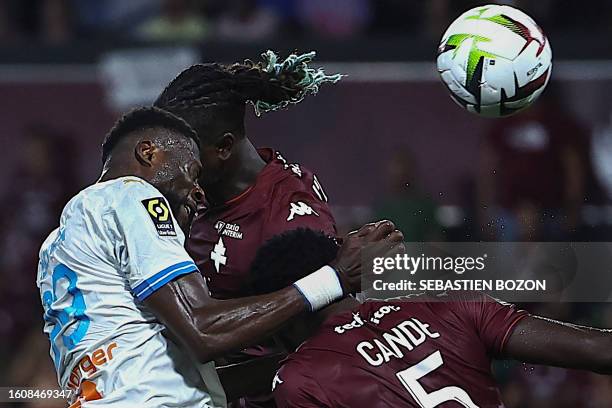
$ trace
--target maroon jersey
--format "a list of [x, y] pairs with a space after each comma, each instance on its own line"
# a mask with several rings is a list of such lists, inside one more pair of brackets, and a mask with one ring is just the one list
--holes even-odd
[[508, 336], [515, 325], [526, 313], [482, 295], [463, 295], [452, 302], [366, 302], [354, 310], [334, 315], [327, 320], [315, 334], [286, 359], [274, 380], [274, 396], [278, 407], [305, 408], [339, 407], [348, 408], [444, 407], [495, 408], [503, 407], [496, 384], [491, 372], [491, 359], [500, 353]]
[[306, 227], [336, 236], [335, 222], [327, 203], [327, 197], [317, 178], [311, 171], [296, 164], [290, 164], [279, 153], [269, 149], [258, 149], [259, 154], [267, 163], [258, 176], [254, 185], [241, 194], [224, 205], [208, 209], [196, 219], [192, 227], [188, 249], [200, 270], [204, 274], [213, 297], [223, 299], [240, 297], [249, 295], [249, 269], [257, 251], [267, 240], [280, 233], [300, 227]]
[[[249, 270], [258, 249], [268, 240], [278, 234], [301, 227], [321, 231], [331, 236], [336, 236], [336, 224], [327, 203], [327, 197], [318, 179], [311, 171], [296, 164], [288, 163], [281, 154], [270, 149], [258, 149], [259, 154], [267, 164], [258, 175], [255, 184], [240, 195], [221, 206], [208, 209], [194, 220], [188, 244], [188, 250], [206, 279], [212, 296], [221, 299], [237, 298], [249, 295]], [[243, 353], [226, 357], [234, 362], [253, 356], [266, 355], [270, 350], [269, 345], [249, 348]], [[246, 401], [248, 407], [272, 407], [271, 396], [261, 397], [261, 401]]]

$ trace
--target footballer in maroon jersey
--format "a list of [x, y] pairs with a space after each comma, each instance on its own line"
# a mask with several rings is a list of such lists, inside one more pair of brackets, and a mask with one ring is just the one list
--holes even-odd
[[[214, 63], [194, 65], [181, 73], [167, 86], [154, 104], [182, 118], [196, 130], [201, 144], [201, 160], [203, 168], [199, 182], [206, 194], [207, 210], [194, 221], [188, 245], [188, 249], [205, 277], [213, 297], [224, 299], [242, 297], [248, 294], [250, 265], [259, 247], [276, 234], [302, 226], [311, 228], [329, 235], [336, 235], [335, 223], [327, 204], [327, 198], [315, 174], [295, 164], [287, 163], [279, 154], [270, 149], [256, 149], [247, 136], [245, 128], [245, 105], [251, 103], [258, 114], [300, 102], [306, 95], [316, 93], [322, 83], [339, 81], [340, 75], [327, 75], [321, 70], [308, 67], [314, 53], [292, 55], [280, 61], [272, 51], [263, 54], [264, 62], [257, 64], [247, 61], [238, 64], [224, 65]], [[249, 355], [262, 355], [267, 351], [255, 350]], [[248, 403], [249, 407], [274, 405]], [[265, 375], [250, 375], [256, 379]]]
[[307, 66], [315, 54], [292, 55], [277, 64], [277, 56], [268, 50], [262, 63], [255, 64], [250, 61], [234, 65], [208, 64], [197, 64], [183, 71], [168, 85], [157, 99], [155, 105], [182, 118], [195, 129], [200, 139], [203, 170], [199, 181], [206, 195], [207, 209], [194, 223], [188, 246], [198, 266], [206, 277], [213, 297], [226, 299], [245, 296], [249, 280], [249, 268], [258, 248], [276, 234], [303, 226], [335, 236], [336, 230], [335, 223], [327, 204], [327, 197], [318, 179], [313, 173], [297, 164], [288, 163], [279, 153], [269, 149], [256, 149], [246, 135], [245, 124], [245, 107], [247, 103], [254, 104], [257, 114], [300, 102], [308, 94], [316, 93], [322, 83], [339, 81], [340, 75], [325, 76], [324, 71]]
[[246, 296], [250, 294], [250, 266], [260, 246], [277, 234], [300, 227], [321, 231], [330, 236], [336, 236], [335, 222], [327, 203], [327, 197], [316, 176], [311, 171], [296, 164], [289, 164], [279, 153], [269, 149], [258, 149], [259, 155], [267, 163], [258, 175], [255, 183], [240, 195], [221, 205], [206, 209], [193, 223], [188, 249], [206, 279], [212, 295], [217, 298], [226, 299]]
[[491, 369], [491, 358], [500, 355], [509, 334], [515, 326], [527, 313], [483, 296], [450, 302], [423, 301], [367, 302], [361, 305], [356, 301], [342, 305], [349, 309], [330, 316], [313, 336], [286, 360], [274, 380], [275, 398], [278, 407], [366, 407], [370, 408], [387, 407], [486, 407], [497, 408], [503, 406]]
[[[499, 408], [503, 406], [491, 368], [492, 358], [509, 358], [530, 363], [584, 369], [612, 375], [612, 335], [611, 331], [576, 326], [533, 316], [510, 305], [478, 293], [454, 293], [442, 296], [427, 295], [403, 301], [369, 301], [361, 305], [354, 298], [348, 298], [309, 317], [304, 315], [287, 324], [276, 336], [290, 350], [296, 350], [283, 363], [273, 382], [274, 397], [278, 407], [304, 408], [453, 407], [484, 408]], [[273, 239], [260, 251], [253, 265], [253, 272], [259, 278], [254, 281], [253, 293], [266, 293], [287, 281], [293, 279], [334, 256], [338, 244], [321, 234], [307, 230], [290, 231]]]

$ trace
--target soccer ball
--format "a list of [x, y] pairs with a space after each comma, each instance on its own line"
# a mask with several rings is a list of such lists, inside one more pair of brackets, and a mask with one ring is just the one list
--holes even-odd
[[549, 80], [552, 69], [552, 53], [549, 41], [539, 26], [528, 15], [512, 7], [499, 5], [488, 5], [474, 8], [466, 12], [453, 22], [444, 34], [438, 50], [437, 65], [442, 81], [448, 89], [453, 100], [471, 112], [488, 117], [508, 116], [526, 108], [532, 104], [544, 90]]

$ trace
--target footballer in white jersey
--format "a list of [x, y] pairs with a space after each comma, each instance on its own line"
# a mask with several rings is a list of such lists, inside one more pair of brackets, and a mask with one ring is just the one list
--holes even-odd
[[73, 198], [63, 210], [59, 228], [51, 233], [41, 248], [38, 280], [45, 312], [45, 331], [51, 339], [51, 355], [56, 367], [60, 386], [65, 389], [72, 389], [93, 406], [211, 407], [224, 405], [224, 395], [215, 404], [209, 394], [211, 389], [218, 395], [222, 389], [213, 366], [204, 384], [195, 362], [171, 341], [162, 335], [164, 327], [151, 312], [141, 306], [141, 302], [163, 285], [179, 276], [196, 271], [195, 265], [184, 249], [184, 234], [178, 227], [166, 200], [158, 190], [143, 180], [135, 177], [123, 177], [90, 186]]
[[[224, 407], [228, 404], [211, 361], [229, 352], [242, 349], [270, 336], [290, 319], [302, 313], [317, 310], [361, 288], [361, 246], [373, 244], [385, 251], [401, 241], [401, 235], [390, 222], [369, 224], [347, 236], [334, 261], [287, 287], [271, 294], [222, 301], [211, 298], [206, 282], [184, 249], [185, 232], [189, 230], [199, 202], [203, 202], [203, 193], [197, 181], [202, 171], [198, 136], [185, 121], [161, 109], [151, 107], [134, 110], [120, 119], [106, 137], [102, 147], [103, 172], [99, 182], [87, 188], [70, 200], [62, 212], [59, 228], [52, 232], [41, 248], [37, 281], [44, 311], [44, 329], [51, 343], [51, 354], [61, 388], [76, 390], [71, 407]], [[232, 381], [233, 398], [247, 392], [239, 387], [250, 377], [241, 374], [238, 381]]]

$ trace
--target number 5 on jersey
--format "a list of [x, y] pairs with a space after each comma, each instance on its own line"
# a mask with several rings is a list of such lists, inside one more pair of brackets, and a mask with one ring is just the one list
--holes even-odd
[[418, 381], [420, 379], [443, 365], [443, 360], [440, 351], [436, 351], [417, 364], [397, 373], [396, 375], [415, 401], [423, 408], [433, 408], [438, 406], [444, 402], [454, 401], [467, 408], [479, 408], [472, 400], [465, 390], [455, 386], [450, 386], [428, 393]]

